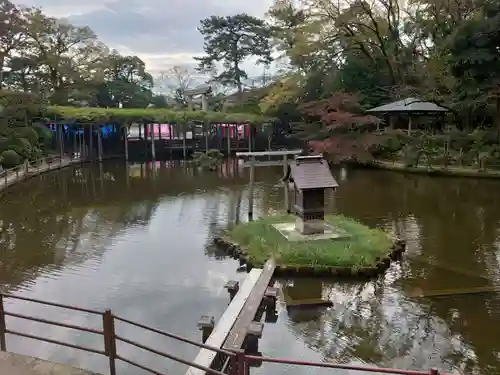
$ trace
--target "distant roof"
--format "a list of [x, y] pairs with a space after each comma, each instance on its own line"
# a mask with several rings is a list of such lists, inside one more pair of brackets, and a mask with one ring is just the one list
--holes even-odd
[[397, 101], [367, 110], [366, 112], [371, 113], [435, 113], [441, 113], [448, 112], [449, 110], [436, 104], [432, 102], [423, 101], [419, 99], [415, 98], [408, 98], [401, 100]]
[[237, 92], [227, 95], [224, 98], [227, 103], [245, 102], [246, 101], [252, 98], [260, 98], [264, 96], [269, 90], [269, 87], [265, 86], [267, 87], [263, 87], [248, 89], [244, 89], [241, 93]]
[[327, 162], [323, 158], [321, 154], [316, 156], [296, 156], [289, 166], [290, 178], [299, 190], [316, 189], [337, 188], [338, 185], [333, 176]]
[[209, 85], [203, 85], [193, 89], [186, 89], [184, 92], [185, 95], [194, 95], [207, 94], [212, 93], [212, 87]]

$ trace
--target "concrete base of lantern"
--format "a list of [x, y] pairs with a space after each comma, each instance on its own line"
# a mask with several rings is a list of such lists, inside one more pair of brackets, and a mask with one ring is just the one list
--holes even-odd
[[[297, 223], [285, 223], [273, 224], [272, 226], [288, 240], [292, 242], [321, 240], [330, 239], [340, 239], [349, 238], [350, 234], [343, 230], [323, 221], [319, 223], [315, 223], [313, 228], [306, 228], [306, 233], [297, 229]], [[318, 233], [319, 225], [323, 228], [323, 232]], [[309, 233], [312, 231], [317, 233]]]

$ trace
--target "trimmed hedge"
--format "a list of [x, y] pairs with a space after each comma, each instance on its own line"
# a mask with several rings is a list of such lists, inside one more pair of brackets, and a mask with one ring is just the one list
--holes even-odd
[[192, 121], [206, 121], [214, 123], [246, 123], [259, 124], [270, 121], [273, 119], [253, 114], [194, 111], [181, 112], [164, 109], [146, 108], [148, 109], [104, 108], [49, 106], [46, 111], [46, 116], [58, 121], [65, 120], [73, 121], [81, 123], [89, 122], [100, 123], [112, 123], [125, 124], [146, 122], [153, 123], [186, 123]]

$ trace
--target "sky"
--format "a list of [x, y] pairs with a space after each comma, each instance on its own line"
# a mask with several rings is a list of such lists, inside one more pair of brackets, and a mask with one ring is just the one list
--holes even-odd
[[[68, 18], [71, 23], [80, 26], [89, 26], [98, 36], [100, 40], [121, 53], [137, 55], [147, 64], [148, 70], [154, 74], [166, 70], [173, 65], [193, 64], [192, 56], [203, 55], [203, 39], [197, 30], [200, 20], [213, 15], [229, 15], [244, 12], [262, 18], [273, 0], [110, 0], [14, 0], [19, 4], [41, 7], [49, 16]], [[250, 76], [263, 75], [263, 67], [258, 67], [252, 62], [247, 62], [245, 67]]]

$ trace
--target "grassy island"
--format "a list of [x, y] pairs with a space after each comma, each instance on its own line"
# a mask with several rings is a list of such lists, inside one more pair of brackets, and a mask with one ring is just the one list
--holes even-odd
[[394, 248], [394, 240], [389, 237], [387, 233], [379, 229], [372, 229], [352, 219], [338, 215], [329, 215], [325, 218], [328, 223], [347, 233], [350, 237], [334, 239], [322, 239], [307, 241], [289, 241], [273, 227], [273, 224], [289, 222], [293, 222], [296, 218], [291, 215], [280, 215], [264, 217], [254, 221], [237, 225], [226, 232], [223, 239], [230, 243], [237, 244], [247, 256], [249, 263], [255, 266], [261, 266], [271, 257], [275, 259], [277, 265], [296, 267], [322, 268], [334, 267], [350, 269], [369, 268], [376, 267], [380, 261], [388, 258]]

